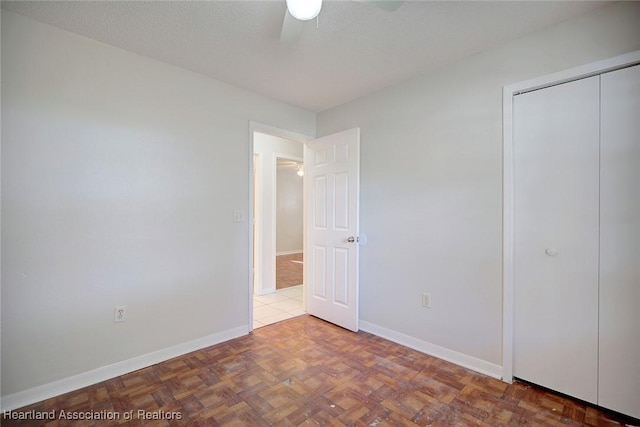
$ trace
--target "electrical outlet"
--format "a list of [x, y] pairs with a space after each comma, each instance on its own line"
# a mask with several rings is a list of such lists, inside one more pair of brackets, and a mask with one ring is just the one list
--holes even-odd
[[431, 298], [430, 294], [426, 293], [423, 293], [422, 296], [422, 306], [426, 308], [431, 308]]
[[120, 306], [115, 306], [114, 311], [114, 323], [123, 322], [126, 320], [126, 308], [128, 308], [124, 305]]

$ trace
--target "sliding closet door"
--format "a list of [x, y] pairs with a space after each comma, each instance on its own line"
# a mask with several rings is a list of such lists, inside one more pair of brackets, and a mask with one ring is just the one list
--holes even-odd
[[640, 65], [601, 75], [601, 246], [600, 303], [599, 404], [604, 407], [640, 418]]
[[599, 126], [599, 77], [597, 76], [514, 96], [514, 191], [514, 376], [595, 403], [597, 398], [598, 338], [598, 250]]

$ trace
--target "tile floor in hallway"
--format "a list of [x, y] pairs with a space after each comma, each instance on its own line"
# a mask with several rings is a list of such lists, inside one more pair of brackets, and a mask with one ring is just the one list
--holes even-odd
[[254, 295], [253, 302], [254, 311], [253, 316], [253, 327], [254, 329], [304, 314], [302, 299], [303, 297], [303, 285], [298, 285], [279, 290], [273, 293], [264, 295]]

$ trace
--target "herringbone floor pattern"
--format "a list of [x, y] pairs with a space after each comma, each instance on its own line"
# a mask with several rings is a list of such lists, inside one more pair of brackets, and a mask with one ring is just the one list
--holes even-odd
[[[66, 411], [72, 413], [108, 411], [122, 415], [134, 410], [132, 420], [105, 421], [85, 420], [26, 421], [4, 420], [3, 426], [89, 426], [112, 425], [189, 426], [297, 426], [301, 425], [354, 426], [577, 426], [581, 425], [596, 426], [620, 425], [613, 416], [581, 403], [519, 383], [510, 385], [363, 332], [353, 333], [312, 317], [306, 315], [261, 328], [250, 335], [185, 355], [151, 367], [24, 408], [19, 411]], [[181, 420], [148, 420], [137, 416], [139, 410], [150, 414], [179, 412]]]

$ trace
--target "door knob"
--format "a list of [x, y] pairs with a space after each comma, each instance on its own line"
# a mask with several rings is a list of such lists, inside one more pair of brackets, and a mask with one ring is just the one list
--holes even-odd
[[545, 251], [545, 253], [549, 256], [554, 257], [558, 254], [558, 250], [554, 248], [547, 248]]
[[352, 243], [359, 241], [359, 238], [357, 237], [351, 236], [347, 238], [347, 242]]

